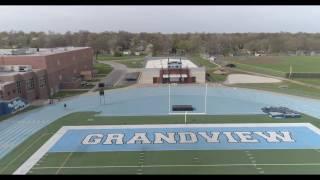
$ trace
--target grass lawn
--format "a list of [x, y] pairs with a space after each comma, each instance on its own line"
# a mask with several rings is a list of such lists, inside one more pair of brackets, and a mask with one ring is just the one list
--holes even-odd
[[226, 58], [226, 60], [232, 61], [237, 63], [246, 64], [259, 67], [281, 72], [289, 72], [290, 70], [290, 64], [292, 67], [293, 72], [320, 72], [319, 68], [320, 64], [320, 56], [263, 56], [261, 57], [240, 57], [242, 58], [232, 57]]
[[[143, 167], [139, 166], [141, 156], [141, 152], [99, 152], [95, 153], [83, 152], [48, 153], [41, 159], [39, 163], [32, 168], [30, 174], [137, 174], [138, 172], [146, 174], [228, 174], [291, 173], [319, 173], [320, 165], [320, 153], [316, 150], [252, 150], [248, 151], [240, 150], [205, 150], [201, 151], [194, 150], [190, 151], [150, 151], [144, 152], [144, 160]], [[61, 127], [71, 125], [105, 125], [128, 124], [171, 124], [184, 123], [184, 116], [159, 116], [113, 117], [108, 117], [94, 116], [95, 112], [78, 112], [63, 117], [37, 132], [16, 148], [0, 161], [0, 174], [10, 174], [18, 167], [29, 157]], [[305, 115], [301, 118], [295, 119], [279, 120], [270, 118], [264, 115], [241, 115], [219, 116], [188, 116], [188, 123], [276, 123], [309, 122], [320, 128], [320, 120]], [[248, 156], [249, 153], [256, 161], [255, 166]], [[301, 165], [301, 163], [307, 163], [312, 164], [307, 166]], [[233, 164], [243, 164], [238, 166], [233, 166]], [[98, 166], [95, 168], [89, 168], [93, 166]], [[153, 166], [155, 165], [164, 165], [162, 166]], [[278, 165], [270, 165], [271, 164], [280, 164]]]
[[196, 64], [196, 65], [201, 67], [202, 66], [206, 67], [207, 69], [216, 68], [217, 66], [209, 61], [210, 60], [205, 59], [201, 57], [199, 56], [201, 55], [192, 55], [190, 58], [191, 61]]
[[[320, 99], [320, 90], [315, 88], [303, 86], [301, 85], [288, 82], [283, 82], [281, 83], [265, 83], [247, 84], [243, 84], [227, 85], [229, 86], [238, 87], [249, 88], [254, 89], [263, 90], [281, 93], [299, 96], [313, 98]], [[280, 88], [284, 86], [287, 86], [287, 88]]]
[[209, 74], [209, 77], [206, 79], [210, 82], [224, 82], [226, 79], [228, 75], [226, 73], [225, 75], [221, 74], [216, 74], [212, 73], [216, 70], [213, 69], [209, 70], [208, 70], [205, 72]]
[[320, 72], [319, 68], [320, 64], [320, 56], [271, 56], [253, 57], [249, 56], [251, 57], [228, 57], [224, 58], [224, 60], [237, 64], [239, 68], [252, 71], [264, 73], [272, 75], [283, 76], [290, 71], [290, 66], [292, 66], [292, 71], [295, 72]]
[[127, 60], [117, 61], [117, 63], [123, 64], [130, 68], [143, 68], [144, 66], [144, 60], [142, 59], [138, 60]]
[[94, 65], [94, 69], [98, 70], [97, 71], [97, 74], [105, 74], [105, 75], [110, 73], [113, 69], [110, 65], [106, 64], [99, 63], [95, 63]]
[[[261, 57], [227, 57], [223, 59], [229, 62], [236, 64], [236, 68], [248, 71], [260, 73], [269, 75], [282, 77], [286, 77], [286, 73], [290, 72], [290, 66], [292, 66], [292, 72], [310, 72], [319, 73], [320, 71], [319, 66], [320, 68], [320, 56], [263, 56]], [[314, 78], [296, 78], [292, 79], [309, 84], [320, 85], [320, 79]]]
[[294, 80], [310, 84], [319, 85], [320, 85], [320, 78], [291, 78]]
[[109, 55], [99, 55], [97, 58], [98, 62], [99, 60], [104, 61], [118, 60], [122, 60], [137, 59], [142, 59], [145, 57], [143, 56], [121, 56], [117, 57]]
[[60, 91], [57, 93], [56, 93], [52, 96], [49, 98], [55, 99], [64, 98], [73, 96], [81, 94], [87, 92], [87, 90], [75, 90], [71, 91]]

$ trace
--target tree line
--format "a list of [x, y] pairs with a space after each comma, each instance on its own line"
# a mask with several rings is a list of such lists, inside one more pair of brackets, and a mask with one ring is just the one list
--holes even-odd
[[316, 51], [320, 50], [320, 33], [289, 33], [285, 32], [275, 33], [178, 33], [171, 34], [155, 33], [132, 33], [124, 31], [114, 32], [107, 31], [99, 33], [84, 31], [60, 33], [50, 32], [31, 32], [27, 33], [22, 31], [11, 31], [9, 32], [0, 32], [0, 48], [48, 48], [68, 46], [89, 46], [93, 48], [96, 53], [115, 53], [127, 50], [134, 51], [145, 51], [148, 47], [153, 55], [176, 53], [185, 53], [189, 54], [198, 53], [218, 54], [224, 55], [231, 54], [239, 54], [250, 51], [252, 52], [259, 51], [263, 51], [267, 53], [287, 53], [291, 51]]

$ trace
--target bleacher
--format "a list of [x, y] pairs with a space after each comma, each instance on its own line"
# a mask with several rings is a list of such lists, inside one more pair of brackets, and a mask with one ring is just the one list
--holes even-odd
[[297, 118], [301, 117], [301, 113], [298, 112], [285, 107], [265, 107], [261, 109], [263, 112], [269, 115], [269, 117], [276, 118]]

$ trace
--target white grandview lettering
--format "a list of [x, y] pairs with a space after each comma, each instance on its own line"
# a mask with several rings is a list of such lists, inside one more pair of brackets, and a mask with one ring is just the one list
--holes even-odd
[[[102, 143], [107, 145], [114, 144], [152, 144], [150, 143], [159, 144], [167, 143], [170, 144], [192, 144], [198, 142], [198, 137], [204, 138], [201, 140], [207, 143], [220, 143], [221, 138], [225, 138], [227, 141], [227, 143], [259, 143], [259, 138], [263, 138], [267, 142], [271, 143], [284, 142], [295, 142], [289, 131], [277, 132], [273, 131], [263, 132], [250, 132], [240, 131], [238, 132], [176, 132], [162, 133], [158, 132], [154, 133], [154, 137], [146, 132], [140, 133], [135, 133], [131, 136], [125, 139], [125, 134], [121, 133], [107, 134], [108, 135], [98, 134], [90, 134], [86, 136], [82, 142], [82, 144], [87, 145], [93, 145]], [[107, 138], [104, 141], [104, 136]]]
[[251, 136], [252, 132], [235, 132], [235, 134], [237, 134], [239, 136], [241, 144], [242, 143], [253, 143], [260, 142], [256, 139], [252, 139], [253, 137]]
[[[180, 132], [178, 133], [180, 137], [180, 143], [182, 144], [193, 143], [197, 142], [197, 138], [195, 134], [192, 132]], [[189, 138], [191, 139], [187, 140], [187, 136], [191, 137]]]
[[237, 140], [233, 138], [235, 137], [232, 136], [232, 132], [223, 132], [223, 134], [227, 137], [227, 141], [230, 143], [237, 143]]
[[123, 144], [123, 142], [124, 134], [108, 134], [106, 139], [104, 143], [102, 144], [113, 144], [114, 139], [115, 140], [115, 144]]
[[82, 144], [86, 144], [84, 145], [91, 144], [99, 144], [101, 141], [103, 137], [103, 134], [91, 134], [87, 136], [86, 137], [82, 142]]
[[282, 140], [284, 142], [295, 142], [292, 138], [290, 134], [291, 133], [286, 131], [284, 132], [280, 132], [284, 135], [283, 136], [279, 134], [276, 132], [266, 132], [270, 135], [268, 136], [266, 135], [262, 132], [253, 132], [256, 134], [266, 139], [266, 141], [271, 142], [281, 142], [278, 139]]
[[220, 132], [211, 132], [211, 137], [206, 133], [208, 132], [199, 132], [198, 134], [202, 136], [208, 143], [217, 143], [219, 142], [218, 137], [219, 139]]
[[154, 144], [160, 144], [164, 143], [163, 140], [170, 144], [175, 144], [176, 142], [175, 137], [175, 133], [167, 133], [167, 136], [162, 133], [155, 133], [155, 139]]
[[136, 144], [136, 140], [137, 141], [141, 142], [141, 144], [149, 144], [151, 143], [149, 139], [147, 138], [146, 133], [135, 133], [135, 135], [126, 143], [129, 144]]

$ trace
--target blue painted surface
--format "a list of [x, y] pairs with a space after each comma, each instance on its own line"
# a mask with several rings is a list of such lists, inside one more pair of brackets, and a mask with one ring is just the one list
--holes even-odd
[[[302, 127], [240, 127], [215, 127], [187, 128], [145, 128], [105, 129], [96, 129], [68, 130], [64, 135], [50, 150], [50, 152], [92, 152], [115, 151], [147, 151], [170, 150], [229, 150], [248, 149], [246, 150], [255, 149], [316, 149], [320, 148], [320, 135], [305, 127], [301, 126]], [[281, 136], [283, 131], [289, 131], [294, 142], [285, 142], [278, 138], [279, 142], [268, 142], [265, 138], [253, 133], [252, 134], [250, 139], [255, 139], [260, 142], [243, 143], [235, 133], [232, 134], [237, 141], [237, 143], [228, 142], [227, 137], [222, 134], [222, 132], [253, 132], [255, 131], [264, 132], [264, 133], [272, 131], [279, 133]], [[179, 142], [179, 132], [192, 132], [196, 134], [199, 132], [220, 132], [219, 138], [219, 142], [209, 143], [202, 136], [197, 135], [197, 143], [181, 144]], [[166, 142], [162, 144], [154, 144], [154, 133], [165, 133], [174, 132], [175, 134], [176, 144], [169, 144]], [[137, 144], [126, 144], [134, 135], [134, 133], [141, 133], [146, 132], [146, 134], [151, 143], [149, 144], [141, 144], [141, 142], [137, 142]], [[123, 134], [125, 135], [123, 139], [124, 144], [103, 144], [106, 138], [107, 134], [114, 134]], [[103, 134], [104, 136], [102, 140], [99, 144], [82, 144], [83, 140], [90, 134]]]
[[[33, 134], [57, 119], [74, 112], [87, 111], [96, 111], [101, 113], [97, 116], [133, 116], [156, 115], [168, 115], [168, 87], [159, 87], [155, 88], [150, 87], [146, 88], [140, 88], [118, 89], [105, 92], [107, 105], [99, 105], [99, 98], [97, 94], [85, 94], [56, 104], [50, 105], [21, 114], [0, 122], [0, 159], [8, 153]], [[222, 87], [208, 87], [207, 115], [214, 115], [249, 114], [262, 114], [261, 108], [265, 106], [284, 106], [289, 108], [309, 115], [320, 119], [320, 101], [312, 99], [267, 92], [247, 89]], [[196, 107], [196, 112], [203, 112], [204, 87], [188, 86], [186, 87], [172, 87], [171, 91], [172, 95], [172, 104], [185, 103], [191, 104]], [[63, 107], [64, 102], [68, 104], [67, 111]]]

